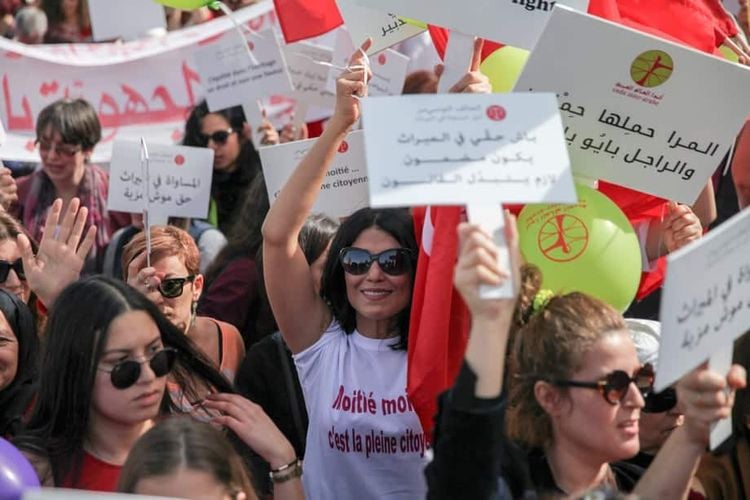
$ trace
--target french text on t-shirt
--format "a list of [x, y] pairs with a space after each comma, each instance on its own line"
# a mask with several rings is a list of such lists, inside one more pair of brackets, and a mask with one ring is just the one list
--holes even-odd
[[374, 455], [385, 455], [417, 453], [424, 458], [425, 452], [430, 447], [421, 430], [408, 429], [404, 432], [396, 435], [388, 435], [381, 430], [371, 429], [367, 430], [351, 428], [342, 430], [332, 426], [328, 433], [328, 443], [331, 449], [344, 453], [358, 453], [363, 454], [368, 458]]
[[384, 415], [414, 412], [414, 408], [405, 392], [397, 397], [393, 398], [378, 398], [374, 396], [372, 391], [368, 392], [360, 389], [354, 389], [347, 391], [343, 385], [340, 385], [335, 398], [332, 404], [332, 408], [336, 410], [357, 414], [368, 413], [373, 415], [378, 414], [378, 409]]

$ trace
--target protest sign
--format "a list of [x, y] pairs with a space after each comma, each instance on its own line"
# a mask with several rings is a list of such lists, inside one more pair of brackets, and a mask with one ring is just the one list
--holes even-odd
[[[387, 49], [381, 53], [370, 58], [370, 68], [372, 72], [372, 77], [368, 82], [368, 96], [398, 95], [402, 92], [409, 62], [408, 57], [394, 50]], [[332, 58], [333, 67], [329, 70], [326, 86], [327, 90], [335, 94], [336, 79], [342, 72], [341, 68], [347, 67], [349, 59], [355, 51], [355, 47], [348, 31], [344, 28], [340, 28], [338, 32]]]
[[114, 2], [110, 0], [88, 0], [88, 5], [94, 41], [102, 41], [120, 39], [128, 41], [137, 39], [155, 30], [166, 32], [166, 20], [164, 7], [151, 0], [130, 0], [126, 2]]
[[515, 91], [557, 92], [574, 172], [595, 178], [599, 178], [658, 196], [692, 204], [724, 156], [750, 112], [750, 101], [736, 98], [744, 93], [750, 81], [750, 69], [563, 7], [556, 7], [548, 25], [515, 85]]
[[394, 14], [357, 5], [354, 0], [336, 0], [339, 10], [352, 39], [357, 46], [361, 45], [368, 37], [372, 39], [372, 44], [366, 54], [372, 55], [425, 31], [425, 27], [416, 25], [398, 17]]
[[362, 101], [365, 151], [369, 169], [371, 205], [375, 207], [426, 205], [487, 204], [498, 206], [502, 203], [575, 203], [576, 197], [559, 114], [553, 94], [455, 94], [423, 95], [366, 98]]
[[329, 91], [326, 86], [333, 51], [329, 48], [307, 42], [298, 42], [284, 46], [284, 53], [292, 80], [293, 91], [290, 95], [299, 103], [309, 106], [317, 106], [327, 108], [333, 108], [335, 103], [335, 94]]
[[140, 495], [92, 491], [86, 491], [78, 489], [54, 488], [28, 488], [23, 491], [22, 500], [164, 500], [165, 497], [148, 496]]
[[440, 26], [468, 35], [473, 35], [505, 44], [530, 50], [533, 48], [547, 21], [554, 5], [565, 4], [585, 12], [588, 6], [588, 0], [560, 0], [556, 2], [551, 0], [474, 0], [458, 4], [455, 0], [353, 0], [361, 6], [388, 12]]
[[[208, 214], [209, 201], [213, 170], [212, 166], [214, 153], [212, 149], [150, 144], [148, 148], [148, 176], [144, 173], [141, 164], [141, 143], [133, 141], [118, 141], [114, 143], [110, 172], [110, 180], [107, 209], [116, 211], [140, 213], [147, 207], [150, 215], [157, 220], [165, 220], [170, 216], [205, 218]], [[147, 178], [151, 182], [146, 185]]]
[[[103, 127], [102, 139], [95, 149], [92, 162], [108, 161], [114, 139], [148, 137], [151, 142], [167, 144], [179, 141], [183, 135], [185, 120], [192, 107], [201, 100], [203, 93], [200, 76], [192, 63], [192, 54], [199, 45], [209, 45], [217, 41], [217, 36], [235, 28], [226, 16], [194, 27], [171, 32], [164, 37], [141, 39], [135, 42], [81, 45], [69, 44], [31, 46], [0, 38], [0, 84], [2, 88], [0, 99], [0, 118], [9, 134], [1, 154], [3, 159], [39, 162], [39, 156], [34, 145], [36, 116], [45, 106], [62, 97], [82, 97], [89, 101], [97, 111]], [[272, 2], [262, 2], [234, 13], [238, 21], [254, 31], [261, 31], [277, 24]], [[294, 104], [289, 97], [271, 96], [263, 104], [271, 121], [279, 127], [288, 121]]]
[[[731, 363], [734, 340], [746, 332], [750, 323], [750, 254], [747, 250], [750, 245], [750, 211], [745, 210], [707, 234], [701, 239], [667, 256], [667, 272], [663, 288], [660, 315], [662, 331], [655, 385], [655, 391], [661, 391], [710, 358], [710, 368], [725, 375]], [[712, 434], [712, 448], [724, 440]]]
[[[196, 65], [204, 85], [205, 96], [210, 111], [214, 111], [255, 101], [271, 95], [288, 94], [292, 89], [290, 77], [282, 51], [273, 31], [269, 29], [261, 33], [248, 34], [245, 38], [241, 38], [238, 33], [230, 31], [226, 33], [215, 43], [197, 49], [194, 54]], [[248, 48], [255, 59], [253, 62], [249, 56]]]
[[[314, 212], [324, 213], [335, 219], [346, 217], [357, 210], [368, 206], [368, 181], [363, 144], [363, 131], [354, 131], [342, 142], [322, 184], [320, 193], [312, 210]], [[275, 201], [280, 191], [299, 163], [313, 145], [317, 139], [311, 139], [262, 148], [259, 152], [270, 203]]]

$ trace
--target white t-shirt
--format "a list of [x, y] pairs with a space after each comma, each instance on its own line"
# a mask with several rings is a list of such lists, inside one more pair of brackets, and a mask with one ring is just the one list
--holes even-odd
[[312, 500], [351, 499], [355, 500], [378, 499], [404, 500], [426, 498], [426, 485], [423, 470], [427, 462], [424, 435], [418, 418], [406, 395], [407, 352], [390, 349], [395, 339], [378, 340], [365, 337], [355, 331], [348, 336], [335, 320], [315, 344], [294, 356], [305, 398], [309, 419], [303, 477], [306, 497]]

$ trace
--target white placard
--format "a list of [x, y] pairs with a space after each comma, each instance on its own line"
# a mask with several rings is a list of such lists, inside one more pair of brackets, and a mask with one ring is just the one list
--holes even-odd
[[667, 272], [663, 288], [660, 315], [662, 331], [659, 353], [659, 368], [656, 374], [655, 390], [660, 391], [723, 349], [731, 350], [735, 339], [747, 331], [750, 324], [750, 229], [750, 210], [744, 210], [699, 240], [667, 256]]
[[[336, 219], [349, 216], [355, 211], [368, 206], [368, 179], [363, 146], [363, 131], [354, 131], [348, 135], [340, 147], [329, 169], [318, 197], [312, 211], [326, 214]], [[274, 202], [283, 186], [299, 163], [313, 145], [317, 139], [311, 139], [262, 148], [259, 152], [270, 202]]]
[[[228, 32], [216, 43], [198, 48], [194, 54], [195, 62], [204, 84], [204, 88], [209, 111], [215, 111], [252, 102], [268, 96], [289, 93], [293, 89], [282, 50], [272, 30], [267, 30], [262, 33], [252, 34], [243, 39], [235, 32]], [[244, 44], [245, 42], [257, 61], [256, 65], [250, 58]]]
[[209, 148], [202, 148], [148, 144], [148, 162], [150, 183], [146, 191], [144, 181], [145, 176], [141, 166], [141, 144], [133, 141], [116, 141], [113, 147], [107, 208], [111, 210], [134, 213], [141, 213], [146, 207], [146, 198], [148, 197], [148, 210], [155, 220], [162, 220], [170, 216], [205, 218], [208, 213], [213, 168], [212, 167], [214, 152]]
[[[409, 62], [408, 57], [394, 50], [386, 49], [382, 53], [369, 57], [372, 79], [368, 81], [368, 96], [398, 95], [402, 93]], [[332, 62], [334, 66], [330, 69], [327, 80], [326, 87], [328, 91], [335, 93], [336, 80], [343, 70], [337, 68], [346, 67], [351, 56], [355, 52], [355, 47], [347, 29], [340, 29], [337, 34], [336, 42], [333, 53]]]
[[26, 489], [23, 493], [22, 499], [25, 500], [163, 500], [170, 497], [162, 497], [117, 493], [77, 490], [79, 489], [51, 488], [41, 488], [35, 489]]
[[367, 98], [362, 101], [365, 149], [369, 169], [371, 207], [434, 205], [523, 203], [575, 203], [576, 196], [556, 101], [553, 94], [461, 94], [419, 95]]
[[93, 39], [97, 41], [103, 41], [116, 39], [133, 40], [140, 38], [155, 30], [161, 30], [166, 34], [166, 19], [164, 7], [151, 0], [128, 0], [127, 2], [107, 0], [88, 0], [88, 7], [92, 25]]
[[425, 31], [425, 28], [410, 23], [392, 14], [358, 5], [352, 0], [337, 0], [336, 2], [343, 20], [357, 46], [361, 45], [368, 37], [373, 39], [372, 46], [367, 50], [368, 55], [374, 54], [419, 34]]
[[565, 4], [585, 12], [588, 6], [588, 0], [512, 0], [473, 0], [462, 2], [451, 0], [353, 0], [359, 5], [382, 11], [389, 11], [400, 16], [408, 17], [470, 35], [474, 35], [505, 44], [526, 49], [532, 49], [544, 28], [554, 5]]
[[330, 65], [321, 63], [332, 63], [332, 49], [306, 42], [298, 42], [283, 47], [284, 52], [292, 82], [293, 90], [290, 95], [299, 103], [303, 103], [309, 106], [317, 106], [325, 108], [333, 108], [335, 104], [335, 94], [329, 91], [326, 87]]
[[574, 171], [688, 204], [693, 203], [729, 148], [750, 111], [750, 100], [736, 98], [745, 93], [750, 83], [750, 69], [594, 17], [561, 7], [556, 7], [548, 26], [531, 55], [515, 87], [517, 91], [557, 92]]

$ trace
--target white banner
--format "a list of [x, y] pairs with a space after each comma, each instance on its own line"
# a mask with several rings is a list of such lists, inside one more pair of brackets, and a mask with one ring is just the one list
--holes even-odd
[[[192, 107], [200, 101], [204, 93], [200, 77], [191, 58], [196, 47], [217, 43], [223, 35], [233, 29], [230, 19], [223, 17], [207, 23], [171, 33], [162, 38], [150, 38], [122, 44], [103, 44], [28, 46], [0, 38], [0, 84], [3, 88], [0, 103], [0, 119], [9, 134], [0, 154], [3, 159], [37, 162], [39, 158], [34, 146], [36, 116], [45, 106], [62, 97], [84, 97], [97, 109], [104, 130], [102, 140], [96, 148], [92, 159], [96, 162], [109, 161], [113, 140], [148, 137], [150, 142], [169, 144], [179, 142], [184, 130], [184, 122]], [[277, 23], [272, 2], [264, 2], [235, 12], [236, 19], [254, 31], [275, 27]], [[286, 97], [272, 97], [263, 104], [275, 124], [288, 122], [294, 102]]]

